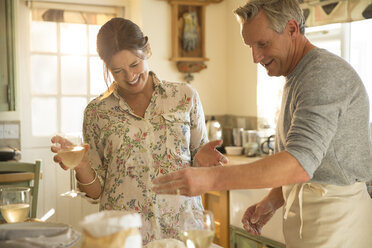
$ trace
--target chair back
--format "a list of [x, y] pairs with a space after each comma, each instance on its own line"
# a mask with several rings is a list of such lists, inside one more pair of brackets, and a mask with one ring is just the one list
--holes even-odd
[[[29, 218], [36, 218], [39, 186], [41, 161], [38, 160], [34, 163], [18, 162], [9, 161], [5, 162], [0, 162], [0, 187], [9, 186], [16, 186], [29, 187], [31, 190], [31, 206]], [[0, 216], [2, 220], [2, 217], [0, 212]]]

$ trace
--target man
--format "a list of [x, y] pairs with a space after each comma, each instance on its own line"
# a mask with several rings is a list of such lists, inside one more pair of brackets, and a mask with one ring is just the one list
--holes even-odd
[[277, 209], [284, 205], [283, 231], [287, 247], [313, 248], [318, 247], [349, 247], [358, 248], [370, 247], [372, 243], [372, 203], [367, 192], [365, 182], [372, 179], [372, 152], [369, 125], [369, 105], [367, 93], [359, 77], [349, 64], [340, 58], [311, 44], [304, 34], [304, 18], [297, 0], [252, 0], [234, 12], [240, 19], [242, 37], [245, 44], [251, 47], [254, 61], [264, 66], [270, 76], [285, 76], [286, 80], [283, 90], [281, 113], [277, 124], [275, 154], [252, 163], [237, 166], [190, 168], [160, 177], [154, 180], [156, 192], [173, 194], [177, 191], [185, 195], [197, 195], [212, 190], [272, 188], [266, 197], [256, 204], [247, 209], [242, 219], [244, 227], [249, 233], [260, 234], [262, 228], [269, 220]]

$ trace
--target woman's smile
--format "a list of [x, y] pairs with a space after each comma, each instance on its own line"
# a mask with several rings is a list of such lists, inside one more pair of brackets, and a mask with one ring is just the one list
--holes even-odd
[[131, 81], [127, 81], [128, 84], [132, 86], [135, 86], [139, 84], [140, 80], [142, 74], [141, 73], [138, 77]]

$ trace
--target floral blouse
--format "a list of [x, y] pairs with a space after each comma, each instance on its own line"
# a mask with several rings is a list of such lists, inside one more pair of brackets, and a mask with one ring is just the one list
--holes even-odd
[[101, 181], [102, 192], [100, 199], [100, 210], [123, 210], [140, 213], [142, 217], [142, 226], [141, 231], [144, 244], [156, 239], [165, 238], [178, 238], [180, 216], [188, 206], [198, 210], [203, 208], [200, 196], [196, 197], [157, 195], [152, 191], [152, 180], [157, 176], [191, 166], [193, 158], [200, 146], [208, 142], [205, 125], [203, 109], [197, 92], [186, 83], [174, 83], [159, 80], [154, 73], [150, 72], [154, 85], [154, 91], [148, 107], [143, 118], [134, 114], [130, 107], [118, 93], [115, 83], [113, 92], [105, 97], [99, 97], [91, 101], [85, 109], [84, 124], [84, 139], [90, 146], [89, 155], [92, 166], [97, 172]]

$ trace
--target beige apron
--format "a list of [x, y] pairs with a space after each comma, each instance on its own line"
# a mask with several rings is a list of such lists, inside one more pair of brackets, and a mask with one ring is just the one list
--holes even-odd
[[344, 186], [328, 185], [312, 183], [296, 184], [283, 186], [283, 195], [286, 202], [284, 210], [283, 231], [287, 248], [372, 248], [372, 200], [367, 192], [366, 183], [358, 183], [348, 186]]

